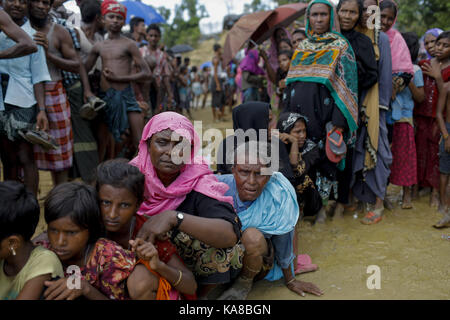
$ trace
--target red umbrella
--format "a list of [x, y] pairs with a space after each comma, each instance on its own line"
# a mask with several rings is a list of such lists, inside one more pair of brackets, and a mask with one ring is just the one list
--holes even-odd
[[271, 37], [274, 31], [278, 28], [283, 28], [287, 27], [297, 19], [305, 14], [306, 9], [309, 4], [303, 3], [293, 3], [289, 4], [283, 5], [274, 10], [274, 14], [268, 17], [264, 25], [269, 28], [256, 39], [252, 37], [257, 43], [261, 43]]
[[266, 21], [267, 21], [275, 11], [271, 10], [269, 11], [264, 11], [258, 12], [241, 17], [234, 25], [230, 31], [228, 32], [224, 47], [223, 60], [224, 64], [228, 64], [232, 59], [239, 51], [245, 43], [249, 38], [256, 39], [260, 38], [263, 34], [269, 31], [270, 27], [268, 26]]

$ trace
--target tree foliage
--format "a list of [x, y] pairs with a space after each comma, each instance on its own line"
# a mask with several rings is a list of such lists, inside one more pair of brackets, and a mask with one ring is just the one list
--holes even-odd
[[435, 28], [440, 28], [444, 30], [450, 30], [450, 1], [446, 0], [400, 0], [396, 2], [399, 4], [399, 11], [397, 27], [403, 32], [410, 31], [414, 31], [420, 36], [424, 34], [428, 29]]
[[[201, 35], [199, 24], [200, 20], [209, 16], [204, 5], [199, 5], [198, 0], [182, 0], [180, 5], [176, 5], [174, 12], [174, 18], [171, 23], [163, 26], [163, 41], [166, 46], [171, 47], [176, 44], [188, 44], [195, 47]], [[170, 16], [170, 10], [163, 7], [158, 8], [161, 15], [168, 20]]]

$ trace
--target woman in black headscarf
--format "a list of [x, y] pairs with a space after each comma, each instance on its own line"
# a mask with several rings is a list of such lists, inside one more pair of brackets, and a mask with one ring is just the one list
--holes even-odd
[[[224, 174], [231, 174], [231, 169], [234, 158], [234, 151], [240, 142], [237, 138], [237, 133], [239, 129], [243, 130], [243, 133], [247, 133], [243, 142], [255, 139], [259, 141], [262, 140], [269, 141], [276, 138], [270, 136], [269, 124], [271, 123], [273, 117], [270, 104], [262, 102], [247, 102], [234, 108], [232, 113], [233, 127], [235, 134], [224, 139], [220, 145], [217, 157], [217, 173]], [[278, 140], [279, 150], [279, 160], [278, 171], [282, 173], [293, 184], [294, 178], [292, 169], [289, 163], [289, 157], [284, 143]], [[234, 150], [227, 150], [227, 140], [229, 145], [234, 145]], [[254, 129], [255, 131], [253, 135], [247, 130]], [[266, 130], [261, 132], [260, 130]], [[229, 140], [235, 140], [232, 142]]]
[[[378, 68], [374, 49], [370, 38], [363, 34], [355, 30], [361, 20], [363, 12], [363, 0], [340, 0], [338, 4], [337, 9], [340, 25], [341, 33], [349, 42], [355, 54], [357, 64], [358, 78], [358, 99], [359, 103], [358, 107], [360, 116], [367, 114], [362, 98], [373, 85], [377, 83], [378, 79]], [[338, 185], [338, 190], [337, 205], [335, 211], [334, 218], [342, 217], [344, 206], [348, 204], [350, 199], [350, 184], [352, 179], [354, 147], [349, 147], [347, 153], [345, 171], [338, 171], [337, 175]], [[358, 126], [364, 125], [360, 119], [358, 119]]]

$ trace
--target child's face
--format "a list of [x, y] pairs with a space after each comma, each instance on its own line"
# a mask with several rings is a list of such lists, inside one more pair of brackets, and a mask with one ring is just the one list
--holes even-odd
[[134, 194], [125, 188], [117, 188], [110, 185], [102, 185], [99, 190], [100, 207], [103, 221], [106, 229], [109, 232], [129, 231], [130, 223], [132, 218], [139, 208], [138, 200]]
[[291, 46], [287, 43], [287, 42], [284, 41], [280, 42], [280, 43], [278, 47], [278, 52], [292, 50]]
[[279, 65], [281, 70], [284, 72], [288, 71], [290, 66], [290, 63], [291, 61], [287, 55], [281, 54], [278, 58]]
[[438, 59], [438, 60], [442, 61], [450, 57], [450, 39], [446, 38], [442, 38], [438, 41], [436, 42], [435, 47], [435, 55]]
[[89, 229], [83, 229], [72, 221], [71, 217], [64, 217], [53, 221], [48, 224], [48, 236], [52, 249], [57, 255], [62, 262], [76, 259], [83, 255], [89, 239]]
[[120, 32], [125, 22], [123, 16], [117, 13], [109, 12], [104, 16], [104, 20], [105, 29], [110, 32], [116, 33]]
[[300, 148], [304, 146], [306, 139], [307, 136], [306, 131], [306, 127], [304, 121], [300, 120], [298, 120], [294, 125], [294, 126], [290, 133], [293, 136], [298, 139], [298, 144]]

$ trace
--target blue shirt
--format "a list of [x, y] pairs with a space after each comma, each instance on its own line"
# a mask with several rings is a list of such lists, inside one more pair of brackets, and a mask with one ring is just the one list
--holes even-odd
[[[407, 86], [405, 89], [398, 93], [394, 102], [392, 106], [392, 116], [393, 120], [399, 120], [404, 118], [411, 119], [413, 116], [414, 102], [411, 90]], [[414, 76], [412, 80], [415, 86], [419, 88], [424, 86], [423, 76], [422, 71], [420, 67], [414, 64]]]
[[[29, 55], [17, 58], [0, 60], [0, 72], [8, 74], [9, 78], [8, 86], [5, 95], [4, 102], [18, 107], [27, 108], [31, 107], [36, 104], [33, 86], [38, 83], [51, 80], [48, 70], [46, 62], [45, 52], [42, 46], [38, 45], [38, 51]], [[15, 45], [15, 42], [2, 33], [0, 35], [0, 50], [5, 50]], [[35, 32], [28, 20], [20, 27], [32, 38]], [[1, 105], [0, 110], [4, 110]]]

